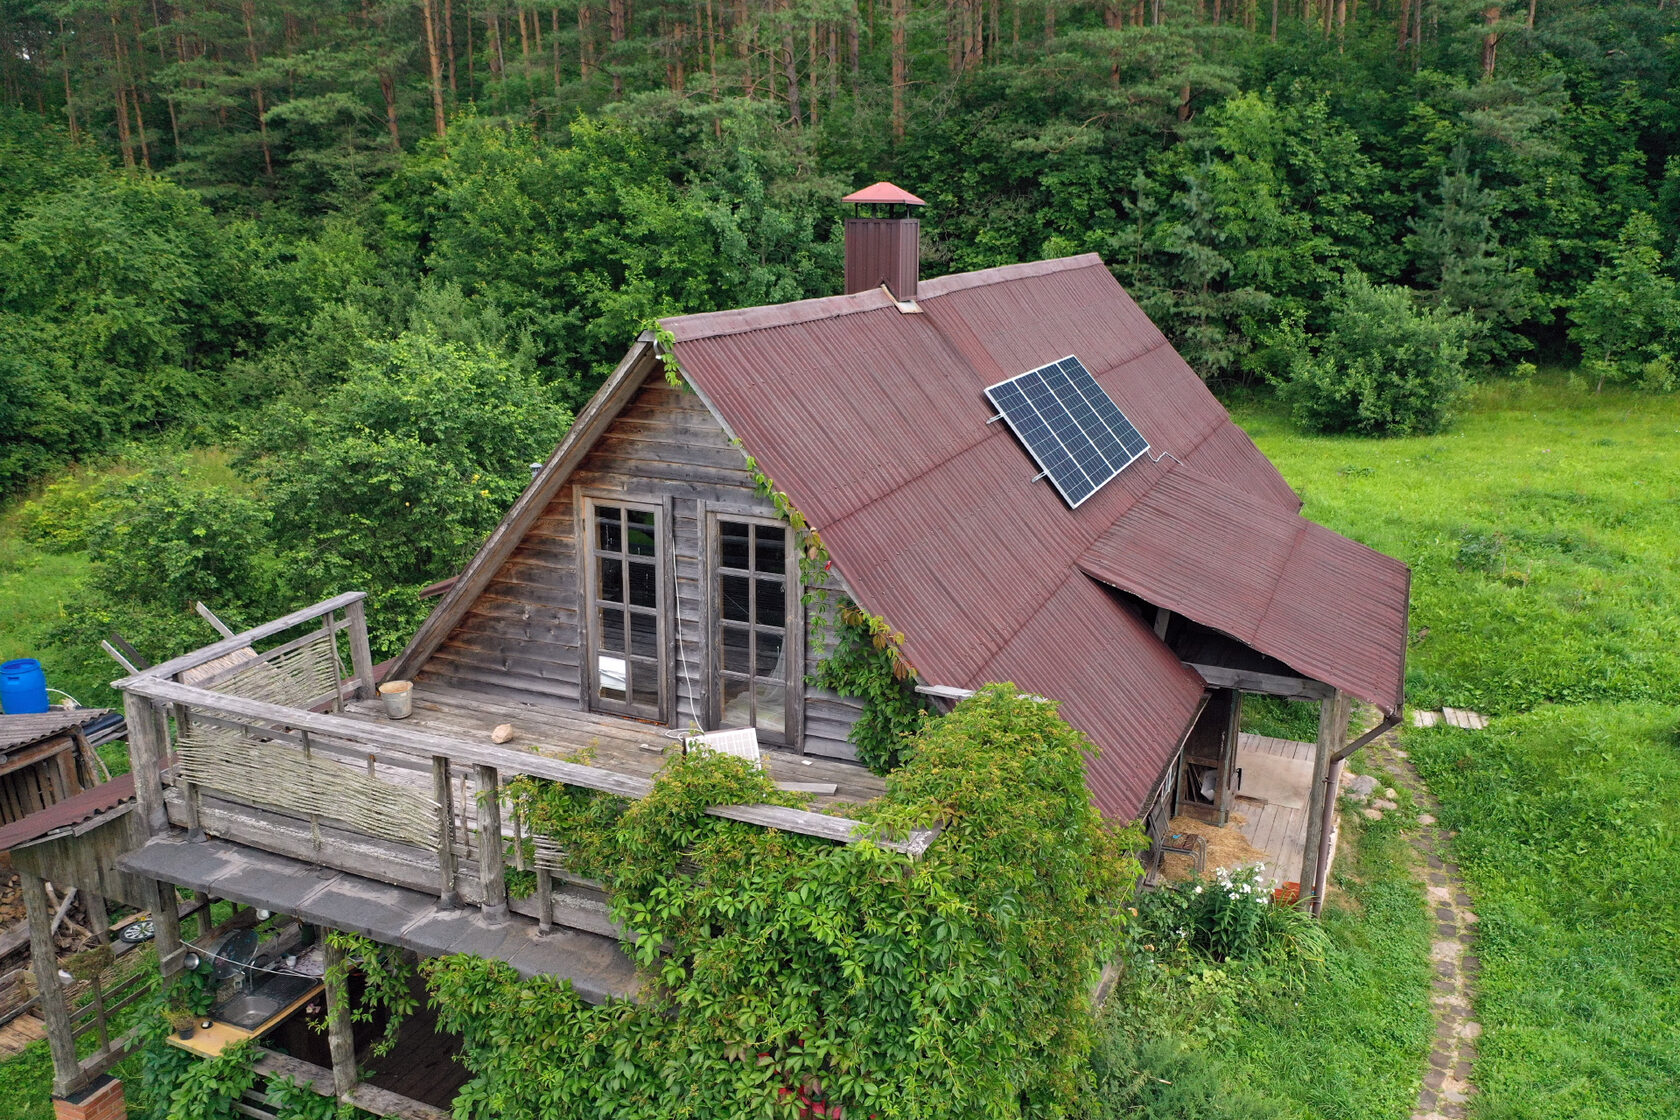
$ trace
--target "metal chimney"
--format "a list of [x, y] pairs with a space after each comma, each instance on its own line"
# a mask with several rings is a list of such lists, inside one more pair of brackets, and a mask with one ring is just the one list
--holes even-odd
[[855, 216], [845, 219], [845, 292], [849, 294], [875, 289], [885, 284], [895, 299], [904, 302], [915, 301], [919, 271], [919, 219], [911, 216], [911, 207], [924, 207], [925, 201], [884, 180], [847, 196], [841, 201], [855, 204]]

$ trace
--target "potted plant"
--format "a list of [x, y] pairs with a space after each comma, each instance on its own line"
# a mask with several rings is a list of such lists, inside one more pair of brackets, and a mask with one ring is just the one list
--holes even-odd
[[163, 1015], [170, 1026], [184, 1040], [193, 1036], [197, 1018], [190, 1006], [188, 993], [184, 987], [179, 986], [171, 990], [164, 1006]]

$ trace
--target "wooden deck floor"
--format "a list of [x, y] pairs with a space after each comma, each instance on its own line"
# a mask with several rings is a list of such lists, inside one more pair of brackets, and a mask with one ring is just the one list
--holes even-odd
[[[413, 713], [402, 725], [489, 745], [491, 730], [501, 723], [511, 724], [516, 732], [507, 749], [531, 749], [547, 756], [586, 763], [619, 773], [651, 777], [663, 766], [667, 751], [678, 748], [663, 726], [586, 712], [528, 704], [423, 682], [414, 686]], [[813, 807], [819, 810], [828, 803], [868, 801], [886, 792], [883, 780], [861, 765], [768, 748], [761, 755], [774, 781], [792, 783], [834, 783], [836, 794], [815, 796]], [[382, 701], [353, 701], [345, 706], [346, 716], [380, 722], [387, 721]]]
[[[1274, 885], [1299, 880], [1304, 856], [1311, 763], [1315, 746], [1308, 743], [1244, 734], [1239, 739], [1237, 765], [1243, 769], [1245, 790], [1269, 789], [1277, 800], [1246, 795], [1239, 790], [1233, 810], [1247, 819], [1237, 826], [1252, 845], [1269, 856], [1263, 867], [1262, 879]], [[1308, 763], [1304, 774], [1300, 762]]]

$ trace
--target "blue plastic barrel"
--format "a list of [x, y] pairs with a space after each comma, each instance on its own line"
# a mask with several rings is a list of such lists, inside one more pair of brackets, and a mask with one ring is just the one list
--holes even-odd
[[38, 660], [33, 658], [21, 658], [7, 661], [0, 665], [0, 710], [7, 714], [45, 713], [50, 709], [44, 672]]

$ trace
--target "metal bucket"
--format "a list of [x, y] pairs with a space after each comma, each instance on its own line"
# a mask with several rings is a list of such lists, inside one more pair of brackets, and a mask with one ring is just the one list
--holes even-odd
[[384, 682], [378, 686], [378, 691], [384, 703], [388, 717], [395, 720], [409, 717], [412, 711], [412, 682], [404, 680]]

